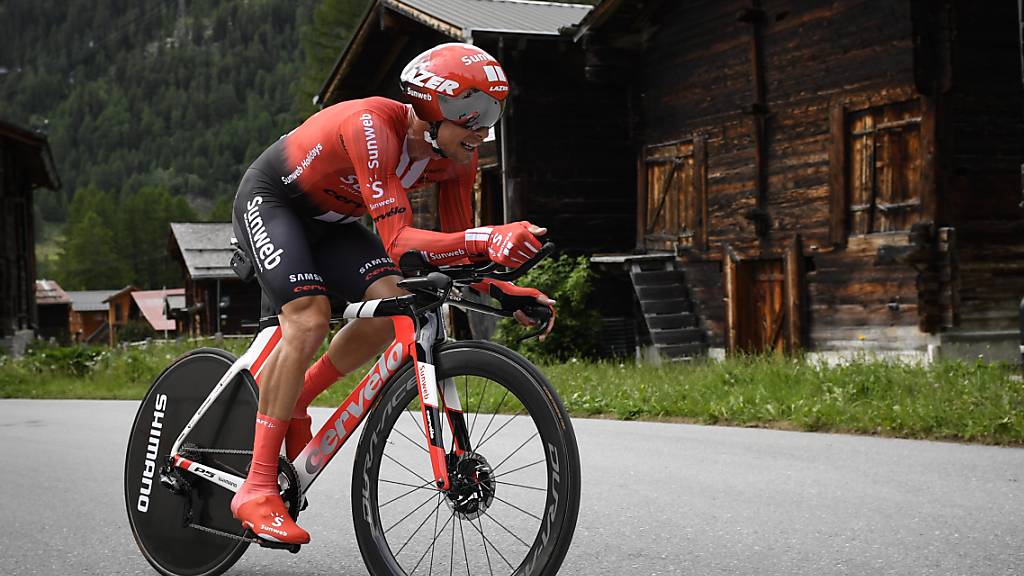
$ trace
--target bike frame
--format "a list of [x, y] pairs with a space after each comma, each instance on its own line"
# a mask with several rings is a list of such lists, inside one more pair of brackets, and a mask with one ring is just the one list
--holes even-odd
[[[440, 410], [444, 407], [457, 455], [470, 450], [468, 433], [456, 387], [453, 379], [445, 379], [439, 391], [433, 361], [434, 347], [444, 341], [445, 333], [440, 313], [434, 310], [427, 313], [425, 322], [420, 326], [412, 309], [413, 296], [357, 302], [346, 307], [343, 316], [348, 319], [382, 317], [391, 317], [395, 330], [395, 339], [345, 400], [293, 461], [298, 478], [300, 495], [304, 495], [320, 474], [366, 417], [375, 399], [405, 363], [411, 360], [419, 394], [426, 442], [437, 487], [444, 491], [450, 488], [447, 469], [447, 459], [442, 439]], [[269, 326], [260, 331], [247, 351], [237, 359], [212, 390], [173, 444], [170, 457], [173, 465], [236, 493], [245, 479], [210, 465], [197, 463], [180, 455], [179, 450], [191, 431], [221, 394], [241, 372], [248, 371], [259, 384], [263, 368], [281, 340], [281, 326]]]

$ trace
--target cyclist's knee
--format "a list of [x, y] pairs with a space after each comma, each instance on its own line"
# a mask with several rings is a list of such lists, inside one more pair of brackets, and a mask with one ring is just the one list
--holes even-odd
[[329, 330], [330, 304], [326, 296], [313, 296], [300, 298], [284, 305], [280, 315], [282, 330], [282, 337], [287, 345], [297, 348], [304, 356], [312, 356], [323, 342]]
[[410, 293], [396, 285], [403, 278], [395, 275], [389, 275], [381, 278], [373, 282], [366, 290], [363, 297], [364, 300], [369, 300], [387, 298], [404, 295]]

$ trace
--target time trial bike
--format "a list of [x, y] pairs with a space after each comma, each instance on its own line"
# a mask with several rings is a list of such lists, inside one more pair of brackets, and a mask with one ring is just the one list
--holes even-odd
[[[391, 317], [397, 337], [293, 462], [281, 457], [278, 477], [282, 497], [293, 519], [307, 506], [306, 493], [357, 427], [365, 421], [357, 446], [351, 484], [352, 517], [358, 545], [368, 571], [374, 575], [428, 574], [549, 575], [557, 573], [572, 540], [580, 501], [580, 461], [572, 424], [554, 388], [537, 368], [518, 353], [488, 341], [447, 341], [441, 306], [445, 304], [505, 317], [512, 312], [466, 298], [461, 289], [486, 278], [512, 281], [553, 250], [549, 243], [531, 260], [516, 270], [500, 271], [494, 265], [434, 268], [415, 258], [402, 258], [406, 296], [354, 303], [345, 308], [343, 318]], [[299, 546], [265, 541], [242, 528], [229, 512], [230, 499], [243, 483], [251, 458], [260, 371], [282, 336], [275, 317], [264, 320], [249, 349], [238, 358], [223, 350], [202, 347], [178, 358], [159, 375], [141, 403], [132, 428], [126, 455], [124, 489], [130, 528], [143, 555], [159, 573], [170, 576], [216, 576], [231, 567], [252, 543], [299, 552]], [[539, 306], [528, 313], [543, 320], [548, 308]]]

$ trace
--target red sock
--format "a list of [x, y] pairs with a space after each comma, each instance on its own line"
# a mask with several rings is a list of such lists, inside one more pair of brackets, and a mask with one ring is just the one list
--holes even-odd
[[336, 369], [326, 353], [305, 372], [303, 388], [293, 411], [292, 418], [304, 418], [307, 414], [307, 408], [316, 397], [328, 388], [344, 375]]
[[239, 506], [256, 497], [265, 495], [279, 497], [278, 476], [278, 461], [282, 443], [288, 428], [288, 422], [270, 417], [261, 413], [257, 413], [256, 420], [252, 463], [247, 477], [243, 485], [233, 498], [230, 505], [232, 513], [236, 513]]

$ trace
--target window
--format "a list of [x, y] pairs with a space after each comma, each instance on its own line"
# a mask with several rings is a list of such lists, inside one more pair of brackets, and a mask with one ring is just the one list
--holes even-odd
[[646, 248], [674, 251], [679, 247], [689, 247], [703, 250], [706, 246], [705, 220], [706, 216], [706, 204], [704, 196], [704, 146], [703, 135], [685, 141], [648, 147], [643, 154], [646, 200], [643, 228]]
[[845, 147], [849, 152], [846, 170], [846, 186], [849, 190], [848, 227], [850, 235], [858, 235], [909, 230], [911, 225], [919, 220], [922, 191], [921, 105], [919, 99], [874, 107], [847, 113], [845, 124]]

